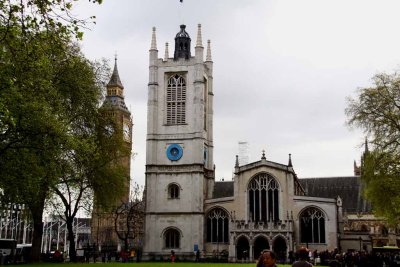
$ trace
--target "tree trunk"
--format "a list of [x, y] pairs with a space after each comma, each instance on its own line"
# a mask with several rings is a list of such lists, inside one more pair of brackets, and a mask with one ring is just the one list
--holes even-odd
[[31, 260], [33, 262], [39, 262], [41, 258], [41, 252], [42, 238], [43, 230], [42, 213], [40, 214], [32, 214], [33, 216], [33, 237], [32, 241]]
[[128, 251], [129, 245], [129, 238], [127, 235], [124, 240], [125, 251]]
[[75, 242], [75, 238], [73, 230], [73, 226], [74, 220], [70, 218], [67, 218], [66, 222], [68, 231], [69, 248], [69, 252], [70, 262], [77, 262], [76, 251]]

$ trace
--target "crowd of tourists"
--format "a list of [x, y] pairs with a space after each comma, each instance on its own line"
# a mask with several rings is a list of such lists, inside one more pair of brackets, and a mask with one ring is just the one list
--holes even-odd
[[379, 252], [357, 251], [350, 251], [341, 253], [337, 250], [331, 251], [326, 250], [320, 252], [316, 250], [309, 254], [310, 259], [317, 265], [322, 265], [334, 267], [384, 267], [382, 266], [391, 267], [400, 266], [400, 254], [397, 252]]
[[[400, 252], [378, 252], [356, 251], [352, 251], [341, 253], [336, 249], [333, 251], [310, 251], [306, 248], [302, 247], [295, 253], [289, 253], [289, 262], [292, 267], [310, 267], [320, 265], [332, 267], [393, 267], [400, 266]], [[258, 259], [256, 267], [277, 267], [276, 262], [276, 256], [274, 252], [269, 250], [264, 250]]]

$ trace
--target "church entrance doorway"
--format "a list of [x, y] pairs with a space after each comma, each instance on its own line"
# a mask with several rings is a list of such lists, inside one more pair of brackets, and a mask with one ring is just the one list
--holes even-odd
[[264, 249], [269, 249], [270, 247], [268, 240], [264, 237], [262, 236], [260, 236], [256, 238], [254, 242], [254, 250], [253, 248], [254, 253], [253, 255], [254, 259], [258, 259], [261, 253]]
[[248, 260], [249, 252], [249, 243], [247, 239], [243, 236], [238, 239], [236, 247], [236, 251], [237, 259], [240, 260]]
[[287, 248], [286, 242], [284, 238], [280, 236], [276, 237], [273, 243], [273, 249], [277, 257], [277, 262], [283, 263], [286, 262]]

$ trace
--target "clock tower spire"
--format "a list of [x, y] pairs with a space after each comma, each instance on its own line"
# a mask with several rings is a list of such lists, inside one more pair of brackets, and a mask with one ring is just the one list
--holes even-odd
[[[115, 55], [114, 68], [108, 84], [106, 86], [106, 94], [105, 99], [99, 111], [106, 116], [113, 119], [116, 127], [109, 131], [112, 133], [117, 133], [123, 140], [129, 151], [128, 155], [119, 159], [126, 170], [126, 179], [124, 183], [123, 194], [119, 200], [115, 203], [109, 203], [110, 207], [115, 207], [119, 206], [123, 203], [128, 203], [130, 191], [130, 177], [131, 163], [130, 163], [132, 147], [132, 122], [131, 113], [128, 109], [125, 103], [124, 88], [119, 75], [117, 64], [117, 58]], [[95, 205], [92, 215], [92, 241], [100, 246], [106, 242], [114, 241], [117, 245], [120, 241], [116, 234], [106, 237], [106, 232], [115, 228], [113, 219], [109, 219], [114, 215], [112, 213], [103, 211], [101, 207], [96, 207]]]

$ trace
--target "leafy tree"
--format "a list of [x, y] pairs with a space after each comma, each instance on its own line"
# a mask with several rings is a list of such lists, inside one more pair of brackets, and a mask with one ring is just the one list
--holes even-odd
[[62, 104], [54, 82], [58, 75], [56, 66], [65, 60], [65, 54], [66, 44], [61, 40], [54, 39], [48, 40], [44, 33], [39, 33], [32, 37], [28, 46], [22, 38], [13, 40], [12, 46], [1, 44], [0, 50], [2, 54], [0, 66], [0, 102], [5, 111], [0, 113], [3, 117], [0, 135], [0, 186], [5, 192], [4, 197], [14, 202], [25, 203], [32, 213], [34, 231], [33, 236], [33, 260], [39, 260], [42, 231], [42, 216], [45, 201], [49, 194], [49, 189], [56, 181], [55, 177], [60, 176], [60, 168], [56, 165], [67, 138], [67, 123], [58, 117], [62, 108]]
[[[39, 260], [42, 231], [42, 218], [45, 201], [57, 187], [63, 174], [68, 153], [74, 153], [80, 147], [84, 150], [85, 144], [76, 141], [79, 122], [92, 129], [92, 121], [86, 121], [78, 115], [88, 112], [98, 103], [98, 95], [88, 95], [87, 102], [83, 102], [84, 93], [90, 94], [95, 91], [80, 91], [96, 82], [90, 77], [79, 77], [80, 73], [73, 79], [66, 79], [66, 70], [72, 70], [78, 66], [90, 69], [90, 63], [85, 61], [77, 48], [71, 45], [71, 36], [82, 38], [81, 28], [87, 21], [76, 18], [70, 14], [76, 0], [40, 0], [18, 1], [0, 1], [0, 186], [3, 190], [3, 201], [12, 201], [26, 204], [32, 213], [34, 232], [33, 239], [32, 260]], [[98, 168], [90, 173], [108, 173], [109, 171]], [[101, 0], [90, 0], [94, 3], [101, 3]], [[100, 183], [93, 182], [92, 187]], [[98, 155], [97, 161], [102, 162]]]
[[[72, 92], [72, 96], [68, 93], [62, 97], [64, 110], [59, 114], [60, 118], [65, 116], [65, 120], [69, 123], [66, 143], [64, 144], [57, 164], [61, 169], [58, 182], [50, 187], [50, 192], [54, 193], [57, 199], [54, 203], [61, 204], [63, 209], [60, 215], [66, 222], [70, 244], [69, 255], [72, 262], [76, 262], [75, 245], [73, 227], [74, 219], [79, 209], [82, 209], [92, 201], [94, 193], [98, 202], [116, 201], [117, 197], [121, 195], [127, 171], [125, 166], [121, 163], [121, 159], [129, 157], [130, 152], [122, 137], [122, 130], [112, 117], [104, 117], [98, 106], [103, 88], [101, 78], [106, 76], [100, 71], [93, 71], [100, 69], [87, 62], [80, 54], [75, 54], [62, 67], [59, 85], [59, 92]], [[115, 129], [112, 135], [109, 131], [110, 128]], [[99, 66], [103, 71], [108, 69]]]
[[[95, 16], [92, 16], [87, 19], [81, 19], [73, 15], [72, 11], [78, 0], [28, 0], [24, 1], [10, 0], [4, 0], [0, 2], [0, 24], [3, 28], [0, 32], [0, 42], [7, 42], [16, 38], [20, 38], [20, 35], [15, 35], [15, 28], [19, 29], [27, 42], [28, 44], [30, 35], [40, 32], [48, 32], [50, 35], [55, 33], [60, 37], [61, 35], [69, 37], [73, 33], [79, 40], [83, 35], [80, 29], [88, 24], [86, 23], [94, 22]], [[89, 2], [101, 4], [103, 0], [89, 0]]]
[[400, 134], [400, 76], [398, 73], [388, 74], [382, 73], [374, 76], [372, 87], [358, 89], [357, 97], [348, 99], [348, 105], [346, 112], [349, 119], [348, 124], [362, 129], [369, 137], [373, 150], [364, 155], [362, 167], [362, 179], [365, 184], [365, 195], [371, 201], [375, 214], [386, 217], [391, 223], [398, 223], [400, 220]]

